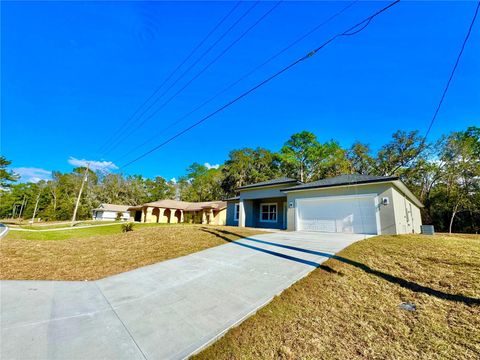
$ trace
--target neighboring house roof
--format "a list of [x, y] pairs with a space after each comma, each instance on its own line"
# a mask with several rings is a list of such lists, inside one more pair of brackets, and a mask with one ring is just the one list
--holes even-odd
[[100, 211], [100, 210], [107, 211], [124, 212], [129, 211], [127, 210], [131, 207], [128, 205], [124, 205], [112, 204], [102, 203], [104, 204], [100, 204], [98, 208], [94, 209]]
[[129, 210], [137, 210], [143, 207], [156, 207], [170, 209], [175, 209], [187, 211], [198, 211], [204, 209], [208, 209], [221, 210], [227, 207], [227, 203], [224, 201], [220, 201], [198, 202], [189, 202], [174, 200], [167, 199], [154, 202], [147, 203], [140, 206], [129, 207]]
[[285, 192], [298, 190], [320, 188], [337, 186], [359, 184], [372, 183], [390, 181], [398, 180], [398, 177], [394, 176], [378, 176], [355, 174], [349, 174], [347, 175], [342, 175], [334, 177], [303, 184], [282, 189]]
[[212, 201], [208, 202], [199, 202], [189, 203], [186, 210], [189, 211], [195, 211], [204, 209], [208, 209], [221, 210], [227, 207], [227, 203], [224, 201]]
[[254, 188], [260, 187], [271, 186], [286, 184], [291, 184], [293, 183], [298, 184], [302, 184], [301, 182], [295, 179], [287, 177], [280, 177], [282, 178], [278, 178], [266, 181], [253, 184], [251, 184], [239, 187], [237, 190], [249, 189]]

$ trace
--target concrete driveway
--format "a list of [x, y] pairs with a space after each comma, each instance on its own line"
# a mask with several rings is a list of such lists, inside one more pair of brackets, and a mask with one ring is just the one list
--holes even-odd
[[43, 359], [183, 359], [214, 341], [231, 327], [241, 322], [284, 290], [316, 268], [331, 255], [366, 236], [360, 235], [328, 234], [297, 232], [278, 232], [243, 239], [183, 257], [163, 262], [92, 282], [42, 281], [1, 281], [1, 359]]

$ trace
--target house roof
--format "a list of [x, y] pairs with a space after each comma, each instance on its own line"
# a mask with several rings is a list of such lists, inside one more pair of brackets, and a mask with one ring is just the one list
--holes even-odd
[[325, 179], [286, 188], [281, 190], [286, 192], [299, 190], [321, 188], [337, 186], [348, 185], [361, 184], [381, 182], [398, 180], [398, 177], [394, 176], [378, 176], [355, 174], [347, 174]]
[[225, 201], [237, 201], [241, 198], [239, 196], [236, 196], [232, 197], [229, 198], [223, 200]]
[[211, 208], [212, 209], [217, 210], [221, 210], [227, 207], [227, 203], [224, 201], [211, 201], [209, 202], [197, 202], [189, 203], [186, 210], [189, 211], [194, 211]]
[[347, 175], [342, 175], [313, 182], [299, 185], [283, 189], [280, 190], [283, 192], [287, 192], [313, 189], [317, 189], [340, 186], [344, 186], [376, 183], [385, 182], [390, 182], [393, 184], [403, 193], [419, 207], [425, 206], [420, 201], [397, 176], [378, 176], [355, 174], [349, 174]]
[[198, 202], [188, 202], [175, 200], [165, 199], [167, 200], [162, 200], [143, 204], [139, 206], [133, 206], [128, 208], [131, 210], [137, 210], [143, 207], [156, 207], [170, 209], [175, 209], [189, 211], [198, 211], [204, 209], [208, 209], [221, 210], [227, 207], [227, 203], [224, 201], [220, 201]]
[[287, 177], [280, 177], [282, 178], [278, 178], [270, 180], [252, 184], [247, 185], [237, 188], [237, 190], [249, 189], [253, 188], [269, 186], [273, 186], [278, 185], [295, 183], [296, 184], [301, 184], [301, 182], [295, 179]]
[[112, 204], [102, 203], [95, 209], [94, 210], [114, 211], [117, 212], [125, 212], [131, 207], [128, 205], [124, 205]]

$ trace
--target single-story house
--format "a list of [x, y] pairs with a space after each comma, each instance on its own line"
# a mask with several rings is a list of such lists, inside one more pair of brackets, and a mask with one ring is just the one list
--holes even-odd
[[117, 219], [117, 215], [120, 211], [122, 213], [121, 220], [126, 221], [130, 220], [130, 212], [128, 211], [129, 205], [125, 205], [109, 204], [103, 203], [97, 208], [93, 210], [93, 220], [109, 220], [109, 221]]
[[227, 200], [227, 225], [233, 226], [282, 229], [293, 231], [313, 231], [333, 233], [392, 234], [420, 233], [422, 223], [420, 209], [424, 206], [397, 176], [342, 175], [308, 183], [302, 183], [292, 178], [281, 178], [244, 186], [238, 188], [239, 196]]
[[159, 223], [182, 223], [184, 222], [193, 223], [220, 225], [225, 225], [226, 221], [226, 213], [227, 203], [223, 201], [195, 202], [189, 202], [173, 200], [159, 200], [161, 201], [152, 202], [141, 205], [128, 208], [132, 217], [136, 222]]

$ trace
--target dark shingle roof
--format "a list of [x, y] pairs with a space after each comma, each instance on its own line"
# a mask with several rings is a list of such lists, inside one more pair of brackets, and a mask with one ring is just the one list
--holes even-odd
[[253, 184], [246, 185], [238, 188], [237, 190], [247, 189], [252, 188], [268, 186], [272, 186], [276, 185], [287, 184], [292, 183], [301, 184], [301, 182], [295, 179], [286, 177], [280, 177], [282, 178], [278, 178], [266, 181]]
[[398, 180], [398, 177], [394, 176], [375, 176], [369, 175], [351, 174], [346, 175], [342, 175], [312, 182], [282, 189], [282, 191], [289, 191], [318, 188], [347, 185], [360, 184], [381, 182]]

